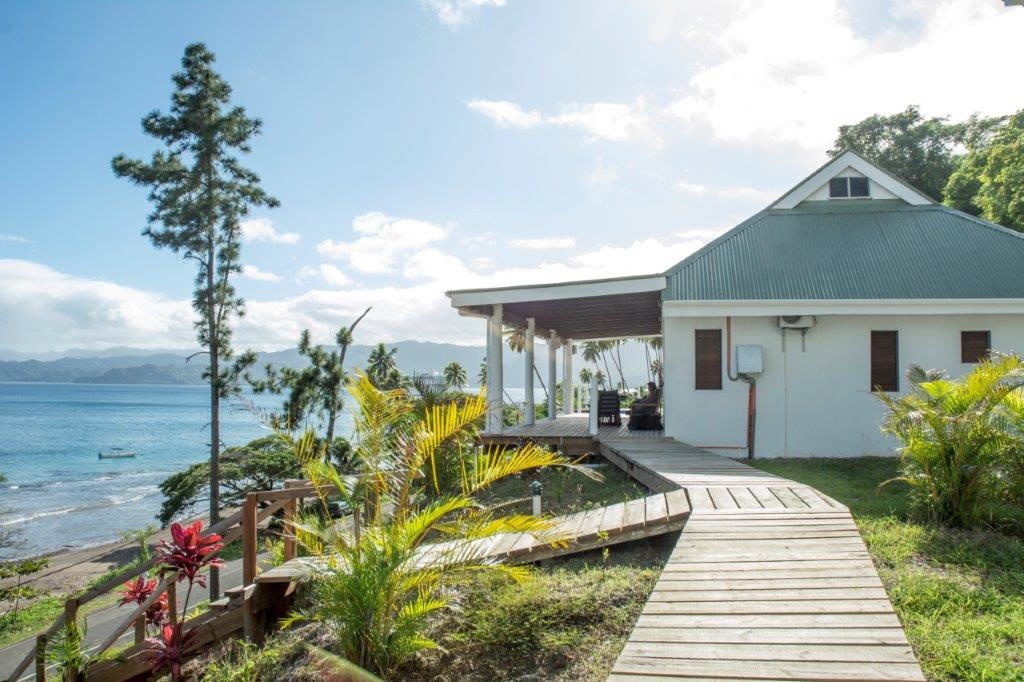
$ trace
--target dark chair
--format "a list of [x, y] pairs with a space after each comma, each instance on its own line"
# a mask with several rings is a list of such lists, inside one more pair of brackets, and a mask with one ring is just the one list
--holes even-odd
[[630, 416], [626, 427], [630, 430], [663, 430], [663, 425], [659, 412], [660, 390], [656, 390], [645, 399], [638, 400], [630, 406]]
[[621, 426], [620, 401], [620, 397], [617, 391], [598, 391], [598, 423], [604, 425], [608, 425]]

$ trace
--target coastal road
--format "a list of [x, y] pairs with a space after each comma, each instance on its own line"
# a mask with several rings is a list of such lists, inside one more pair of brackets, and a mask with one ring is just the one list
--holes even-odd
[[[99, 645], [131, 613], [128, 606], [121, 608], [113, 605], [89, 614], [87, 618], [87, 631], [85, 637], [85, 644], [91, 650]], [[35, 636], [0, 649], [0, 679], [7, 679], [11, 672], [33, 648], [35, 641]], [[241, 560], [233, 560], [221, 569], [221, 582], [222, 590], [241, 585], [242, 579]], [[208, 598], [208, 589], [195, 585], [190, 600], [190, 605], [194, 606]], [[19, 680], [31, 680], [34, 676], [34, 665], [31, 665]], [[184, 601], [184, 590], [179, 592], [179, 600]], [[133, 630], [129, 630], [125, 637], [133, 637]]]

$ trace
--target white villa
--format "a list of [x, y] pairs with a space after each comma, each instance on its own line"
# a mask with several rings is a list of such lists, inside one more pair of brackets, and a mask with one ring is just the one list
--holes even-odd
[[[895, 444], [878, 431], [883, 409], [871, 389], [899, 392], [905, 389], [904, 373], [912, 363], [960, 375], [989, 350], [1024, 350], [1024, 235], [941, 205], [852, 151], [834, 157], [778, 200], [660, 275], [448, 292], [453, 306], [462, 314], [488, 318], [489, 434], [502, 434], [502, 327], [523, 328], [526, 340], [524, 378], [528, 399], [533, 395], [534, 338], [539, 335], [547, 344], [549, 388], [556, 384], [556, 352], [563, 352], [563, 391], [572, 396], [574, 342], [662, 335], [665, 355], [664, 435], [729, 456], [850, 456], [888, 453]], [[549, 415], [554, 413], [554, 394], [549, 395]], [[527, 426], [531, 426], [532, 405], [527, 404]]]

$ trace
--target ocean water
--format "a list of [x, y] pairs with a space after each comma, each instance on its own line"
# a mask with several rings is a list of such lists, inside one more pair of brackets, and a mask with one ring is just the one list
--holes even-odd
[[[208, 457], [209, 429], [208, 387], [202, 386], [147, 386], [27, 383], [0, 383], [0, 472], [8, 478], [0, 487], [0, 508], [4, 508], [3, 523], [20, 530], [20, 545], [13, 550], [1, 551], [0, 556], [23, 556], [67, 548], [79, 548], [118, 539], [124, 531], [153, 524], [163, 498], [156, 486], [170, 474]], [[242, 401], [232, 400], [222, 406], [222, 442], [228, 446], [242, 444], [269, 432]], [[138, 458], [121, 460], [98, 459], [98, 452], [117, 446], [139, 453]], [[256, 406], [269, 409], [280, 404], [280, 397], [271, 395], [245, 396]], [[351, 431], [351, 419], [343, 415], [338, 435]]]

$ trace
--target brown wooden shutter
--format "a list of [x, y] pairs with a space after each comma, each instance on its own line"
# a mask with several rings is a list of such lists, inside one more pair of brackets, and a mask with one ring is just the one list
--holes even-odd
[[870, 389], [891, 392], [898, 391], [898, 331], [871, 331]]
[[722, 331], [718, 329], [697, 329], [695, 333], [695, 353], [696, 371], [695, 389], [700, 390], [722, 390]]
[[986, 358], [991, 350], [991, 336], [990, 331], [961, 331], [961, 363], [976, 363]]

